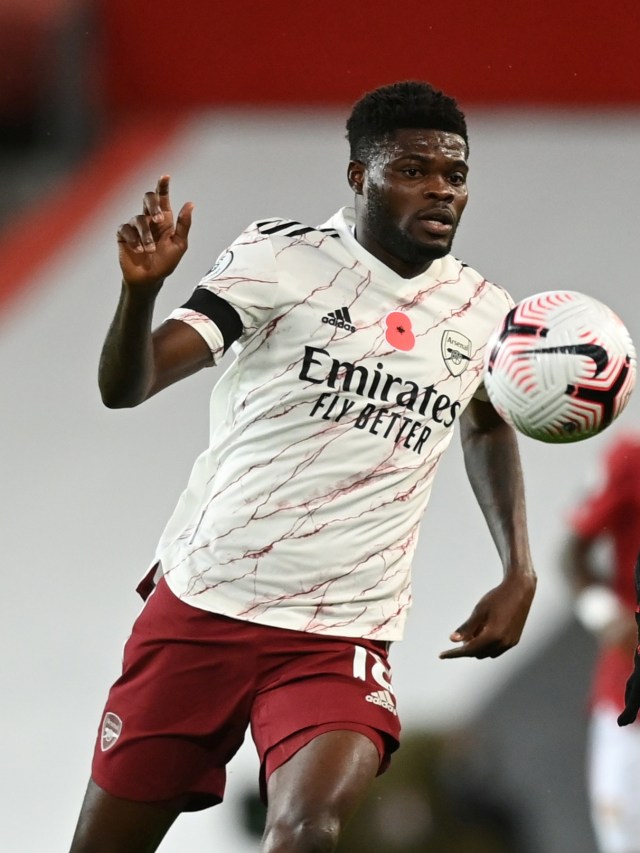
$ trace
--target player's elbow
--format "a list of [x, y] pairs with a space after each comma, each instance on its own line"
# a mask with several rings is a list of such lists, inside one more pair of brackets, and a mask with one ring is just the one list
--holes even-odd
[[108, 398], [109, 397], [105, 398], [103, 395], [102, 400], [105, 407], [112, 410], [119, 409], [132, 408], [139, 404], [136, 403]]
[[112, 399], [110, 398], [105, 398], [103, 395], [102, 401], [106, 408], [114, 410], [115, 409], [120, 409], [131, 408], [135, 407], [136, 403], [130, 403], [126, 401]]
[[123, 389], [115, 388], [107, 384], [100, 384], [99, 388], [103, 405], [110, 409], [115, 409], [134, 408], [144, 401], [147, 397], [133, 392], [129, 389]]

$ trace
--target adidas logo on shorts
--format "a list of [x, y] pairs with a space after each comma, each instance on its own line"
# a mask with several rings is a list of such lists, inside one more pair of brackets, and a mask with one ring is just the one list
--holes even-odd
[[366, 701], [380, 706], [397, 716], [397, 711], [395, 707], [394, 698], [388, 690], [381, 690], [379, 691], [375, 691], [369, 694], [365, 697]]
[[322, 317], [322, 322], [336, 327], [337, 328], [342, 328], [351, 333], [355, 332], [356, 328], [352, 323], [348, 308], [344, 307], [334, 311], [330, 311], [326, 315]]

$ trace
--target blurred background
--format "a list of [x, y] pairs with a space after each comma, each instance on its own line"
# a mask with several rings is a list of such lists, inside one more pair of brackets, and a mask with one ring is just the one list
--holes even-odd
[[[11, 853], [67, 850], [89, 772], [93, 743], [107, 689], [119, 670], [121, 650], [141, 603], [133, 591], [207, 435], [208, 395], [218, 373], [208, 370], [134, 411], [107, 411], [100, 403], [96, 382], [98, 354], [120, 290], [114, 236], [118, 224], [139, 211], [142, 196], [163, 172], [171, 173], [173, 204], [196, 203], [189, 253], [159, 299], [158, 322], [186, 297], [223, 248], [253, 219], [281, 215], [316, 224], [350, 201], [344, 124], [351, 105], [365, 90], [399, 79], [424, 78], [456, 97], [467, 114], [471, 141], [470, 203], [456, 241], [455, 254], [519, 298], [548, 289], [578, 289], [610, 304], [640, 343], [640, 297], [637, 279], [640, 111], [640, 10], [636, 1], [471, 0], [454, 5], [368, 0], [355, 7], [329, 0], [321, 4], [235, 0], [138, 3], [121, 0], [0, 0], [0, 315], [2, 604], [2, 734], [0, 850]], [[414, 608], [405, 640], [391, 654], [406, 741], [345, 838], [341, 850], [389, 853], [595, 853], [584, 788], [586, 701], [594, 641], [575, 622], [559, 562], [567, 512], [580, 498], [610, 440], [640, 425], [638, 392], [620, 419], [604, 435], [575, 445], [551, 446], [521, 438], [533, 552], [540, 579], [536, 600], [521, 645], [497, 661], [439, 661], [449, 634], [500, 576], [498, 561], [465, 478], [456, 440], [439, 473], [415, 562]], [[230, 766], [227, 803], [215, 810], [181, 817], [161, 849], [168, 852], [256, 851], [264, 813], [257, 800], [257, 763], [249, 742]]]

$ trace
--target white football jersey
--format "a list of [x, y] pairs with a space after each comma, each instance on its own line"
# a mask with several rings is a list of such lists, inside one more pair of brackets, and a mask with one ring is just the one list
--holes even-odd
[[194, 606], [239, 619], [308, 632], [389, 640], [400, 639], [411, 600], [411, 562], [439, 459], [451, 440], [457, 419], [481, 385], [484, 348], [491, 332], [513, 304], [507, 293], [450, 255], [432, 263], [428, 271], [411, 279], [402, 278], [365, 250], [353, 237], [354, 211], [346, 208], [316, 229], [289, 220], [273, 219], [253, 223], [218, 259], [185, 306], [170, 315], [191, 325], [206, 339], [216, 359], [225, 349], [220, 307], [236, 309], [235, 359], [213, 388], [209, 447], [196, 460], [188, 484], [160, 540], [155, 559], [174, 593]]

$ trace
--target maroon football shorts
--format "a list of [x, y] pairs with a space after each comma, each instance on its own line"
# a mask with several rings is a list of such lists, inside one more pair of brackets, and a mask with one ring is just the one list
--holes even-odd
[[165, 803], [184, 811], [201, 809], [223, 801], [227, 764], [241, 745], [249, 725], [261, 761], [261, 793], [266, 802], [266, 782], [270, 774], [316, 736], [330, 730], [359, 730], [373, 741], [380, 755], [380, 773], [387, 768], [391, 753], [397, 749], [400, 730], [387, 657], [387, 643], [363, 639], [326, 636], [271, 627], [225, 617], [188, 605], [173, 594], [163, 578], [139, 615], [124, 650], [123, 672], [109, 693], [96, 744], [92, 768], [93, 781], [112, 795], [131, 800]]

